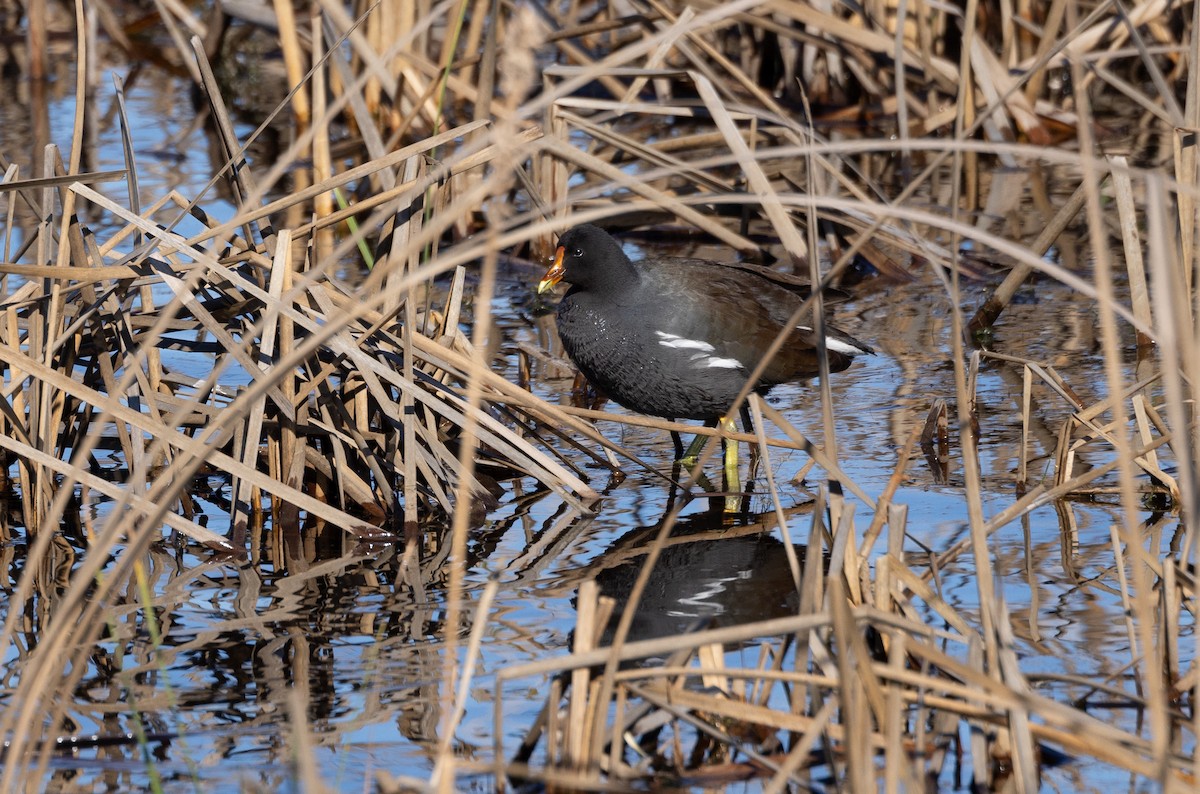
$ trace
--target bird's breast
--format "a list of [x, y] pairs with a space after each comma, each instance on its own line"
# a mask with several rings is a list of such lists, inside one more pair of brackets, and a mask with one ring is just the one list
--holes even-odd
[[614, 312], [607, 307], [568, 296], [560, 305], [558, 312], [558, 329], [565, 351], [589, 380], [618, 403], [638, 412], [666, 417], [705, 419], [722, 415], [744, 384], [747, 368], [745, 362], [724, 353], [714, 343], [662, 322], [661, 310], [646, 309], [635, 312]]

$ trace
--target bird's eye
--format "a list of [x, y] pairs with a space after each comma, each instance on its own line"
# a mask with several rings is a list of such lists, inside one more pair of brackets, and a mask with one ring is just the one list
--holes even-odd
[[580, 258], [585, 254], [582, 249], [576, 248], [573, 253], [573, 257]]

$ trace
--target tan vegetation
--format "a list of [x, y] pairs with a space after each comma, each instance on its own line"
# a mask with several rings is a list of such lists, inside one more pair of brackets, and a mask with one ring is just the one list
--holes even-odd
[[[0, 326], [0, 446], [19, 502], [3, 529], [28, 538], [21, 576], [9, 594], [0, 648], [9, 663], [0, 733], [8, 742], [0, 790], [40, 789], [82, 678], [103, 643], [156, 629], [155, 610], [176, 597], [145, 586], [145, 553], [169, 529], [216, 556], [257, 559], [265, 525], [280, 539], [333, 527], [352, 544], [397, 543], [400, 569], [414, 571], [421, 548], [439, 544], [438, 570], [414, 575], [446, 589], [441, 703], [431, 779], [378, 778], [379, 790], [454, 790], [465, 774], [540, 780], [557, 789], [617, 789], [657, 779], [703, 786], [757, 775], [769, 792], [805, 785], [817, 765], [851, 791], [922, 789], [942, 772], [962, 726], [969, 730], [974, 780], [985, 788], [1037, 791], [1047, 748], [1171, 791], [1194, 790], [1197, 754], [1195, 599], [1200, 303], [1196, 272], [1199, 83], [1194, 5], [978, 4], [629, 0], [536, 4], [467, 0], [302, 5], [227, 4], [234, 26], [179, 3], [156, 3], [153, 18], [175, 43], [156, 57], [196, 82], [225, 166], [212, 180], [239, 208], [227, 218], [207, 210], [209, 196], [162, 195], [143, 207], [129, 117], [124, 172], [88, 172], [79, 157], [97, 91], [80, 67], [70, 155], [49, 148], [35, 173], [4, 160], [0, 197], [6, 217]], [[643, 569], [621, 614], [583, 577], [572, 651], [496, 673], [494, 757], [464, 761], [452, 744], [487, 630], [493, 587], [466, 616], [463, 577], [469, 528], [496, 483], [521, 479], [554, 493], [571, 509], [558, 531], [591, 514], [597, 493], [576, 465], [582, 455], [611, 470], [642, 465], [607, 432], [615, 421], [671, 430], [673, 423], [549, 404], [493, 370], [493, 298], [502, 257], [542, 260], [557, 231], [600, 218], [619, 225], [671, 224], [695, 229], [739, 253], [770, 252], [812, 279], [836, 283], [859, 254], [887, 279], [924, 278], [944, 288], [951, 326], [953, 396], [897, 436], [895, 474], [881, 493], [859, 486], [841, 467], [828, 382], [822, 384], [822, 438], [809, 440], [773, 407], [751, 397], [757, 427], [740, 441], [807, 451], [828, 486], [804, 518], [775, 494], [773, 517], [744, 529], [808, 541], [805, 559], [789, 559], [799, 609], [789, 617], [653, 640], [626, 641], [638, 599], [677, 522], [677, 507], [635, 553]], [[1104, 584], [1126, 604], [1128, 653], [1120, 680], [1070, 680], [1076, 692], [1104, 692], [1141, 716], [1117, 726], [1042, 690], [1019, 656], [988, 536], [1038, 509], [1104, 485], [1121, 503]], [[1042, 388], [1069, 404], [1049, 478], [1020, 467], [1009, 507], [985, 517], [973, 386], [979, 366], [1002, 361], [1022, 376], [1026, 434], [1041, 424], [1027, 395]], [[1090, 404], [1055, 363], [976, 348], [1032, 274], [1073, 288], [1092, 308], [1107, 379]], [[237, 136], [219, 71], [238, 61], [232, 30], [281, 55], [287, 96], [275, 111], [290, 137], [273, 161], [256, 160]], [[906, 507], [893, 499], [920, 443], [961, 468], [965, 541], [918, 557], [905, 549]], [[81, 25], [70, 56], [82, 65], [102, 49], [141, 58], [139, 34], [100, 2], [96, 26]], [[502, 686], [521, 679], [548, 689], [541, 718], [514, 754]], [[221, 535], [195, 521], [190, 499], [202, 474], [228, 482], [230, 533]], [[959, 556], [972, 558], [980, 608], [971, 614], [942, 598], [938, 572]], [[961, 284], [995, 262], [1012, 270], [986, 307], [968, 306]], [[1029, 189], [1008, 206], [994, 205], [995, 170], [1027, 168]], [[1148, 497], [1181, 527], [1173, 545], [1138, 515]], [[1045, 256], [1068, 228], [1085, 240], [1089, 263]], [[166, 350], [202, 361], [210, 374], [197, 380], [163, 363]], [[312, 743], [299, 694], [291, 714], [295, 751]], [[1138, 108], [1127, 136], [1112, 133], [1113, 105]], [[50, 23], [29, 3], [31, 52]], [[1081, 448], [1110, 450], [1103, 466], [1076, 466]], [[81, 561], [61, 535], [74, 526], [89, 544]], [[536, 374], [554, 354], [524, 350], [522, 363]], [[737, 646], [759, 664], [735, 669], [724, 652]], [[300, 764], [302, 780], [316, 791], [326, 770]], [[139, 671], [167, 664], [180, 649], [164, 649]], [[457, 665], [462, 625], [469, 625], [467, 665]], [[994, 221], [1029, 216], [1036, 233]], [[1140, 341], [1136, 378], [1123, 364]]]

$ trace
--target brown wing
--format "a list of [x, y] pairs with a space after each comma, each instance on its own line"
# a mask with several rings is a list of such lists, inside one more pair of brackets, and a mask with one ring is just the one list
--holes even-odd
[[[685, 338], [705, 341], [713, 346], [712, 356], [739, 361], [747, 373], [754, 368], [803, 302], [803, 298], [773, 281], [760, 278], [751, 272], [708, 263], [688, 263], [687, 269], [677, 268], [656, 271], [643, 294], [654, 293], [655, 299], [645, 301], [646, 320], [662, 330]], [[795, 323], [789, 336], [764, 370], [762, 383], [771, 384], [815, 376], [819, 371], [819, 356], [811, 312], [806, 310]], [[848, 368], [853, 356], [834, 350], [827, 350], [830, 370], [835, 372]], [[826, 336], [869, 353], [868, 348], [837, 329], [826, 327]], [[679, 313], [662, 310], [676, 304], [707, 307], [705, 312]]]

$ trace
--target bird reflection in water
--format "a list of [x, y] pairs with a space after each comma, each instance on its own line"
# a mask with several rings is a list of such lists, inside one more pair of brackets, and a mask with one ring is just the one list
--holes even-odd
[[[730, 527], [728, 515], [718, 509], [680, 519], [664, 546], [637, 607], [627, 642], [689, 633], [700, 629], [736, 625], [796, 614], [799, 597], [785, 547], [775, 533], [766, 530], [763, 518], [773, 522], [774, 512], [766, 516], [745, 516], [745, 521]], [[602, 595], [612, 597], [617, 603], [600, 645], [608, 644], [658, 530], [658, 526], [635, 530], [620, 538], [596, 564], [601, 569], [594, 574]], [[804, 546], [794, 546], [800, 567], [804, 565]]]

